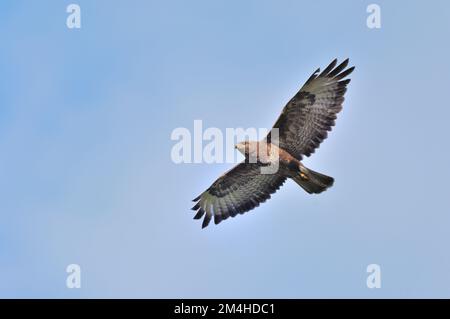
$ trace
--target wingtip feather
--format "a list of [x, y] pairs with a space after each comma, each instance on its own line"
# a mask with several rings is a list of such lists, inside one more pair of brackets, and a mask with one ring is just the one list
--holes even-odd
[[206, 214], [203, 221], [202, 225], [202, 229], [208, 226], [212, 218], [212, 217], [211, 213], [206, 212]]
[[335, 58], [322, 72], [319, 76], [319, 77], [323, 77], [327, 75], [335, 66], [337, 63], [337, 58]]
[[205, 212], [203, 209], [204, 208], [200, 208], [197, 213], [193, 218], [194, 219], [198, 219], [202, 218]]

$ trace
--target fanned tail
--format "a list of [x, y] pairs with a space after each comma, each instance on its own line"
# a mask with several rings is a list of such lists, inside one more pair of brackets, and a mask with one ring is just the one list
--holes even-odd
[[334, 181], [332, 177], [319, 173], [305, 167], [302, 168], [306, 171], [300, 173], [291, 178], [307, 192], [311, 194], [318, 194], [324, 191], [333, 185]]

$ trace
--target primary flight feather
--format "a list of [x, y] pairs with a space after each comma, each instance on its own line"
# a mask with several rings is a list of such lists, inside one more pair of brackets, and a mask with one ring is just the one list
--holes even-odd
[[[193, 219], [203, 219], [202, 228], [207, 227], [214, 216], [215, 225], [230, 217], [234, 217], [238, 214], [242, 214], [254, 208], [271, 197], [289, 177], [309, 193], [320, 193], [333, 185], [334, 179], [330, 177], [307, 168], [301, 163], [303, 156], [310, 156], [326, 137], [328, 133], [335, 124], [337, 114], [341, 111], [345, 93], [350, 80], [345, 78], [354, 71], [354, 67], [347, 68], [349, 60], [347, 59], [337, 66], [336, 58], [321, 72], [318, 68], [310, 77], [299, 91], [287, 104], [266, 138], [261, 141], [247, 141], [236, 144], [236, 148], [245, 155], [246, 159], [221, 176], [205, 191], [201, 195], [194, 199], [195, 205], [192, 209], [197, 212]], [[276, 164], [278, 168], [276, 172], [268, 174], [261, 169]]]

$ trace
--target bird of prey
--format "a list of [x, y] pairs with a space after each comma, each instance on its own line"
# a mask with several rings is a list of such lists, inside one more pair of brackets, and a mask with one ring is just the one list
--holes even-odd
[[[334, 179], [305, 167], [301, 162], [303, 156], [310, 156], [325, 138], [335, 124], [337, 114], [341, 111], [345, 93], [350, 80], [345, 78], [353, 71], [354, 67], [347, 68], [349, 60], [347, 59], [337, 66], [336, 58], [321, 72], [318, 68], [309, 78], [298, 92], [287, 104], [266, 138], [261, 141], [247, 141], [239, 143], [235, 146], [245, 156], [245, 160], [237, 165], [217, 179], [210, 187], [199, 196], [193, 200], [196, 204], [192, 209], [197, 212], [193, 219], [203, 219], [202, 228], [207, 227], [213, 216], [216, 225], [223, 220], [251, 210], [271, 197], [283, 184], [287, 178], [292, 179], [306, 191], [311, 194], [317, 194], [322, 192], [333, 185]], [[274, 174], [262, 174], [262, 167], [277, 164], [279, 168]], [[272, 143], [272, 136], [276, 136], [273, 129], [277, 129], [278, 141]]]

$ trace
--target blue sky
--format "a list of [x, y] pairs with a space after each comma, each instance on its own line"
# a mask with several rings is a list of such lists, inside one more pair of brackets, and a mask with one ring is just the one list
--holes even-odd
[[[448, 36], [450, 29], [450, 4], [446, 1], [412, 3], [405, 1], [157, 1], [55, 1], [10, 1], [0, 3], [0, 219], [0, 297], [173, 297], [263, 297], [267, 298], [332, 297], [450, 297], [450, 232], [450, 199], [448, 192], [450, 154], [448, 136], [450, 70]], [[283, 106], [317, 67], [324, 67], [334, 58], [349, 58], [356, 67], [337, 126], [315, 154], [304, 164], [337, 179], [333, 188], [318, 196], [311, 196], [289, 181], [271, 200], [250, 213], [201, 231], [199, 222], [192, 220], [191, 201], [231, 164], [174, 164], [170, 158], [172, 130], [179, 127], [193, 128], [194, 119], [202, 119], [205, 127], [268, 127], [273, 124]], [[66, 26], [66, 6], [72, 2], [80, 5], [82, 29], [70, 31]], [[82, 268], [82, 289], [67, 289], [65, 268], [74, 262]], [[366, 6], [373, 2], [381, 6], [382, 29], [374, 30], [366, 27]], [[366, 266], [373, 263], [381, 266], [381, 289], [366, 288]]]

